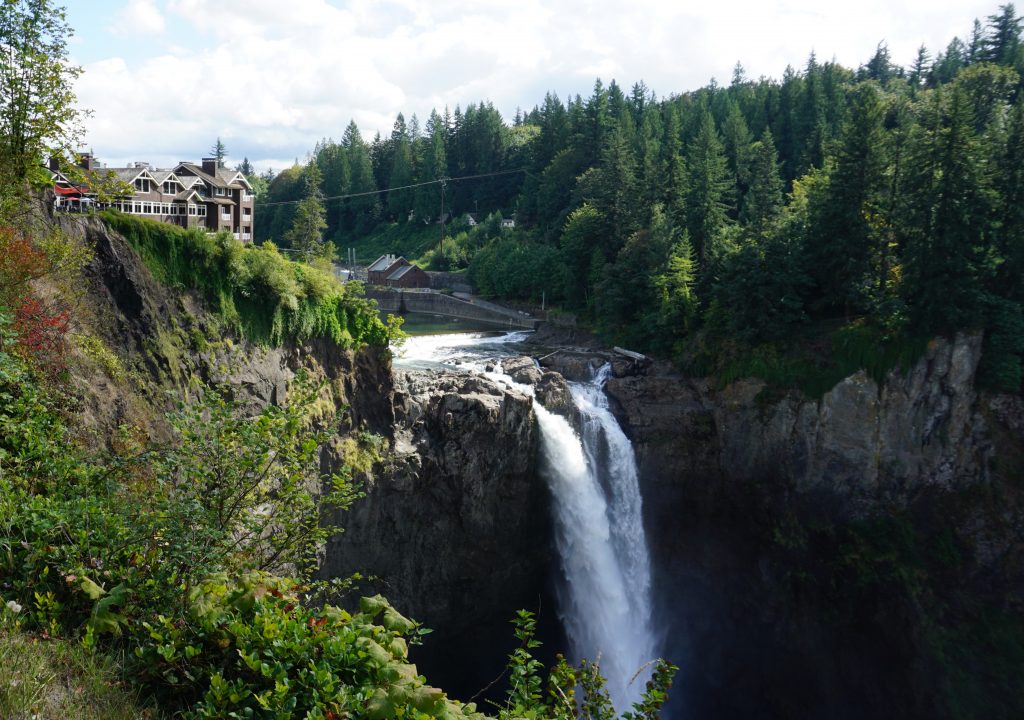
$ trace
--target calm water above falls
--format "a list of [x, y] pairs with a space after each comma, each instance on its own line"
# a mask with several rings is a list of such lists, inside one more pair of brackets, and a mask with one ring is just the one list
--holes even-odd
[[[612, 698], [620, 712], [639, 698], [650, 672], [640, 670], [658, 654], [650, 622], [650, 562], [642, 523], [641, 502], [633, 448], [609, 410], [603, 388], [610, 370], [607, 366], [596, 373], [591, 383], [570, 383], [572, 395], [581, 420], [582, 438], [564, 417], [550, 412], [538, 403], [535, 407], [541, 437], [542, 471], [552, 493], [556, 541], [563, 578], [559, 590], [560, 615], [570, 642], [573, 659], [598, 659]], [[490, 334], [472, 333], [416, 337], [408, 339], [395, 361], [396, 366], [418, 368], [457, 368], [479, 373], [532, 395], [532, 388], [517, 384], [497, 369], [486, 373], [485, 367], [517, 352], [517, 345], [527, 333]]]

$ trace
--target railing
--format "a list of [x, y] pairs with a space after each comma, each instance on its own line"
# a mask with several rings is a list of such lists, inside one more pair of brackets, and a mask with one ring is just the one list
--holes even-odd
[[236, 232], [233, 234], [234, 239], [238, 240], [242, 238], [240, 238], [240, 233]]
[[242, 201], [245, 202], [253, 202], [255, 199], [255, 195], [251, 194], [243, 193], [242, 197]]
[[232, 216], [230, 212], [222, 212], [221, 215], [221, 220], [231, 220]]

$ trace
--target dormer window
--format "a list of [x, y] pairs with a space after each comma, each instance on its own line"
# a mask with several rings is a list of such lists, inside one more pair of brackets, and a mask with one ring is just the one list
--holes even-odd
[[137, 178], [134, 183], [137, 191], [142, 192], [150, 192], [149, 180], [144, 178]]
[[163, 192], [166, 194], [173, 194], [177, 192], [176, 187], [177, 183], [173, 181], [168, 181], [163, 183]]

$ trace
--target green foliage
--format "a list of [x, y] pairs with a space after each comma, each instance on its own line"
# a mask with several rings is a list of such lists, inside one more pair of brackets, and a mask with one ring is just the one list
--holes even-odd
[[[718, 366], [695, 364], [694, 371], [715, 372], [721, 387], [745, 378], [758, 377], [775, 388], [795, 388], [812, 398], [819, 398], [843, 379], [862, 369], [876, 382], [882, 382], [888, 373], [895, 370], [908, 371], [924, 353], [928, 343], [924, 339], [890, 334], [886, 331], [870, 325], [855, 324], [841, 327], [827, 334], [828, 348], [806, 346], [802, 352], [795, 352], [779, 345], [768, 343], [752, 346], [740, 346], [731, 358], [726, 347], [718, 349]], [[699, 363], [700, 359], [696, 357], [690, 362]]]
[[[509, 656], [507, 665], [508, 689], [505, 704], [498, 707], [498, 720], [615, 720], [616, 714], [597, 663], [584, 659], [578, 667], [570, 666], [560, 654], [545, 683], [542, 677], [543, 665], [532, 653], [542, 644], [535, 638], [536, 624], [534, 613], [520, 609], [513, 621], [516, 637], [521, 643]], [[655, 662], [653, 672], [641, 698], [632, 708], [621, 715], [624, 720], [655, 720], [668, 695], [677, 668], [669, 662], [661, 660]]]
[[337, 429], [329, 424], [316, 430], [311, 425], [322, 420], [313, 416], [319, 389], [300, 376], [290, 389], [287, 407], [270, 406], [254, 418], [239, 418], [231, 404], [218, 392], [201, 388], [198, 400], [183, 406], [169, 419], [178, 436], [177, 442], [155, 454], [149, 466], [161, 488], [155, 508], [163, 523], [160, 532], [186, 536], [192, 527], [206, 530], [185, 546], [168, 545], [163, 560], [180, 579], [204, 574], [207, 567], [307, 572], [314, 568], [316, 548], [340, 528], [322, 521], [322, 513], [347, 508], [358, 495], [342, 474], [323, 476], [319, 470], [319, 450]]
[[48, 0], [5, 0], [0, 6], [0, 34], [4, 48], [0, 56], [0, 187], [4, 193], [20, 188], [27, 179], [41, 185], [49, 181], [49, 174], [42, 165], [49, 155], [70, 158], [80, 145], [84, 112], [77, 107], [72, 85], [82, 69], [68, 63], [68, 40], [71, 35], [64, 8]]
[[323, 196], [320, 187], [322, 177], [318, 164], [311, 159], [304, 170], [304, 196], [297, 206], [291, 228], [283, 235], [282, 240], [290, 247], [302, 252], [308, 260], [315, 256], [323, 254], [324, 250], [323, 232], [328, 228], [325, 216], [326, 212], [323, 203]]
[[185, 715], [191, 718], [256, 717], [364, 717], [371, 718], [422, 717], [441, 718], [478, 717], [473, 706], [463, 706], [447, 699], [441, 690], [428, 686], [408, 659], [408, 642], [416, 636], [417, 625], [401, 616], [380, 596], [362, 599], [359, 613], [351, 613], [329, 605], [317, 609], [304, 604], [296, 582], [254, 572], [240, 576], [214, 575], [195, 588], [189, 594], [186, 626], [162, 615], [146, 625], [150, 640], [135, 651], [141, 666], [178, 692], [200, 692], [199, 700]]
[[133, 217], [110, 211], [103, 214], [104, 221], [127, 238], [157, 279], [167, 284], [198, 290], [207, 298], [215, 312], [230, 329], [255, 342], [276, 345], [288, 340], [301, 342], [320, 337], [327, 338], [344, 347], [386, 344], [387, 330], [377, 315], [375, 305], [361, 296], [359, 286], [352, 283], [344, 285], [328, 273], [312, 266], [287, 260], [269, 242], [257, 247], [245, 246], [225, 232], [216, 236]]
[[470, 268], [469, 279], [481, 294], [540, 301], [543, 293], [553, 295], [562, 291], [564, 266], [559, 252], [549, 245], [524, 243], [511, 237], [498, 240], [478, 251]]

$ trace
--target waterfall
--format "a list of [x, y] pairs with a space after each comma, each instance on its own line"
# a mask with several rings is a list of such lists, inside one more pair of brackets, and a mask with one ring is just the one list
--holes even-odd
[[560, 593], [560, 612], [576, 658], [598, 659], [614, 704], [621, 712], [640, 697], [649, 672], [633, 676], [657, 654], [650, 622], [650, 564], [643, 528], [636, 464], [632, 447], [609, 409], [603, 387], [611, 368], [605, 365], [590, 384], [571, 384], [572, 395], [582, 420], [582, 439], [564, 418], [535, 405], [541, 433], [544, 473], [553, 493], [556, 522], [556, 541], [564, 577]]
[[[632, 445], [609, 410], [604, 385], [610, 373], [610, 365], [603, 366], [589, 383], [569, 383], [581, 424], [582, 437], [565, 418], [549, 411], [539, 403], [534, 404], [541, 437], [542, 471], [553, 495], [555, 535], [562, 573], [559, 591], [559, 612], [571, 645], [571, 659], [599, 661], [612, 701], [621, 713], [641, 696], [650, 671], [637, 672], [657, 656], [657, 646], [650, 623], [650, 562], [643, 528], [637, 470]], [[500, 358], [511, 353], [501, 346], [513, 346], [524, 338], [523, 332], [497, 337], [486, 334], [413, 338], [396, 359], [396, 365], [425, 368], [458, 365], [535, 397], [534, 387], [516, 383], [501, 370]]]

